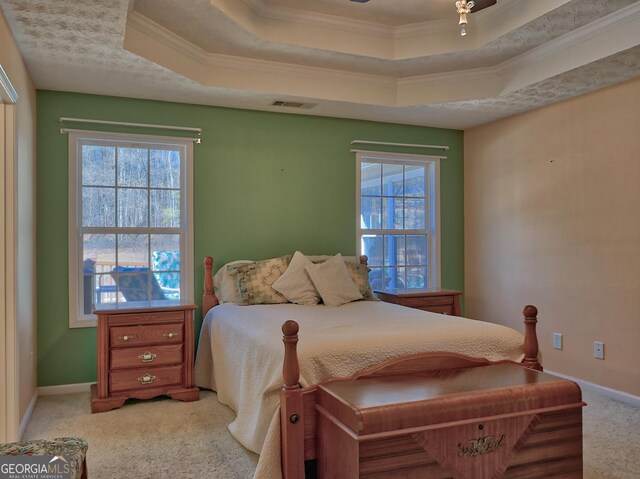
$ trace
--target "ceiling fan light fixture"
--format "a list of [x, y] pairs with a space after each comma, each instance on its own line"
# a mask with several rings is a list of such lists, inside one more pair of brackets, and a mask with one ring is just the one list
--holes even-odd
[[461, 36], [465, 36], [467, 33], [465, 27], [468, 22], [467, 16], [475, 5], [475, 1], [471, 0], [472, 1], [462, 0], [457, 0], [455, 4], [459, 18], [459, 24], [461, 27]]

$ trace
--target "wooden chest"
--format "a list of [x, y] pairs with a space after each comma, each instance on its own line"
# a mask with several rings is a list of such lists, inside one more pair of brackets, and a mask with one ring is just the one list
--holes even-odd
[[154, 303], [124, 303], [118, 308], [95, 310], [98, 317], [98, 383], [92, 386], [91, 412], [102, 412], [122, 406], [127, 398], [147, 399], [159, 395], [167, 395], [175, 399], [190, 401], [199, 400], [199, 390], [193, 384], [194, 336], [193, 329], [193, 312], [196, 306], [177, 302], [164, 301]]
[[580, 387], [572, 382], [509, 363], [440, 371], [432, 373], [377, 377], [334, 382], [318, 386], [318, 478], [325, 479], [369, 478], [374, 479], [444, 479], [553, 478], [582, 478], [582, 403]]

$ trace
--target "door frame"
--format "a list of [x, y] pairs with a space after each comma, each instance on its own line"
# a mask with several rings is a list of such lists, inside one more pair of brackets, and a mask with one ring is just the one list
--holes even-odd
[[18, 440], [19, 426], [19, 408], [17, 368], [18, 364], [17, 358], [16, 289], [16, 212], [15, 189], [17, 184], [16, 171], [16, 110], [15, 105], [19, 96], [0, 64], [0, 195], [3, 205], [0, 212], [0, 305], [0, 331], [3, 337], [0, 341], [0, 421], [0, 442], [9, 442]]

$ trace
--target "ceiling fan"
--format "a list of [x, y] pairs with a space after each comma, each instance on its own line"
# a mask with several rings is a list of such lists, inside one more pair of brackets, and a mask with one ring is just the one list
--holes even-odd
[[465, 36], [467, 32], [465, 28], [468, 22], [467, 18], [467, 14], [476, 12], [491, 6], [497, 3], [497, 0], [459, 0], [455, 2], [456, 9], [459, 16], [459, 24], [461, 27], [461, 36]]
[[[478, 11], [496, 4], [498, 0], [475, 0], [474, 5], [475, 3], [475, 6], [472, 13]], [[371, 0], [349, 0], [356, 3], [367, 3]], [[473, 3], [469, 1], [465, 3]]]
[[[466, 36], [466, 31], [465, 27], [468, 22], [467, 19], [467, 14], [477, 12], [496, 4], [498, 0], [459, 0], [454, 3], [460, 16], [459, 21], [459, 25], [461, 25], [461, 36]], [[369, 2], [371, 0], [350, 0], [351, 2], [364, 4]]]

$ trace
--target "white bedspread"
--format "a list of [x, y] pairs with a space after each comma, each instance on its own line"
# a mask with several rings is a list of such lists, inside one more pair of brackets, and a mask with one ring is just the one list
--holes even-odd
[[201, 331], [195, 371], [197, 386], [217, 390], [219, 401], [236, 411], [237, 417], [228, 427], [234, 437], [247, 448], [261, 455], [254, 479], [275, 479], [280, 477], [279, 395], [283, 383], [282, 366], [284, 352], [281, 329], [284, 320], [293, 319], [300, 325], [298, 349], [302, 386], [313, 384], [329, 377], [347, 377], [358, 371], [396, 356], [429, 351], [447, 351], [495, 360], [508, 359], [521, 362], [523, 356], [523, 335], [509, 328], [484, 322], [426, 312], [381, 302], [367, 302], [359, 301], [335, 308], [324, 306], [305, 306], [290, 304], [243, 306], [228, 303], [215, 307], [207, 314]]

